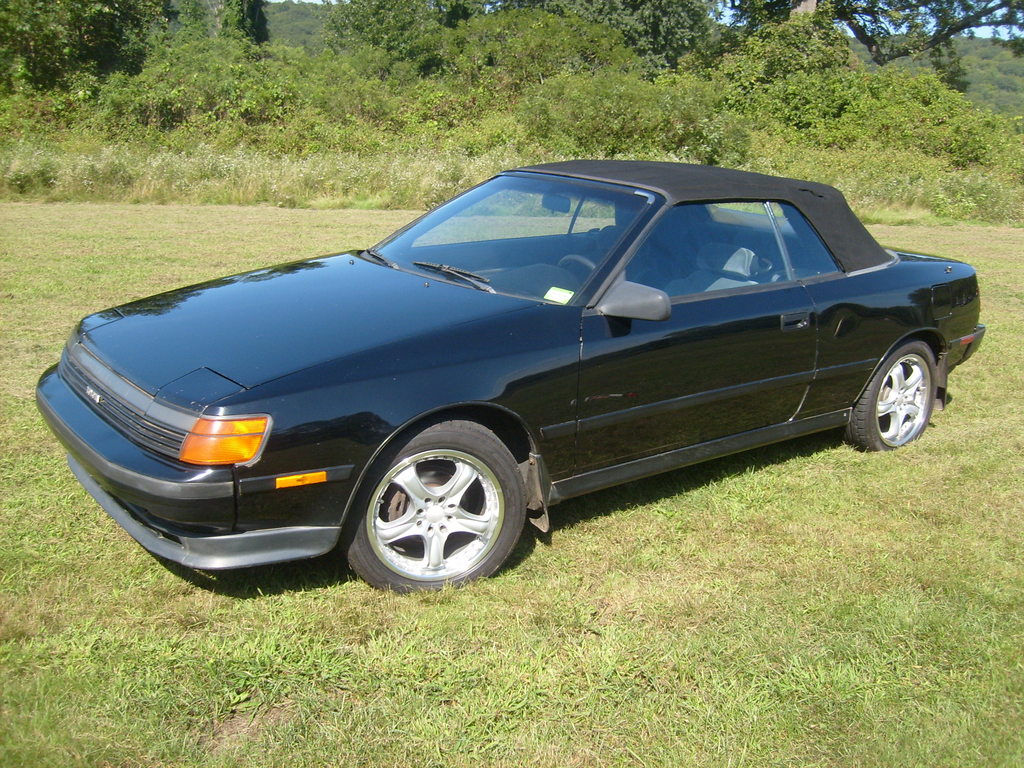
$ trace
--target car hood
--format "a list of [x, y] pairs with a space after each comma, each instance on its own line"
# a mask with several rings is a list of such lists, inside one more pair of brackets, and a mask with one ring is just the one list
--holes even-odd
[[[537, 302], [480, 291], [366, 262], [350, 253], [275, 266], [163, 293], [90, 316], [81, 325], [82, 341], [115, 371], [152, 395], [176, 381], [210, 380], [209, 376], [196, 376], [197, 369], [215, 373], [246, 389], [318, 364], [424, 334], [443, 334], [444, 329], [529, 307]], [[230, 387], [213, 388], [223, 396]], [[182, 391], [180, 397], [195, 400]]]

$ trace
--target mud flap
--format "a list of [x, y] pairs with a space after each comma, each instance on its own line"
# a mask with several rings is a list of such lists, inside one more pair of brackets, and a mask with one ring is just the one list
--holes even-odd
[[550, 485], [542, 458], [539, 454], [531, 453], [528, 460], [519, 465], [526, 486], [528, 519], [531, 524], [544, 533], [550, 532], [550, 526], [546, 500]]
[[949, 400], [948, 385], [948, 374], [947, 353], [942, 353], [939, 357], [936, 366], [936, 379], [935, 398], [933, 408], [934, 411], [943, 411]]

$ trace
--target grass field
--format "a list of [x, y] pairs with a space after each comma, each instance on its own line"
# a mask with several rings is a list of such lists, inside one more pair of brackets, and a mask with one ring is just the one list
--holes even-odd
[[860, 454], [829, 433], [750, 452], [586, 497], [555, 508], [551, 534], [526, 537], [509, 569], [464, 589], [404, 597], [380, 593], [353, 579], [336, 557], [209, 576], [169, 570], [135, 544], [76, 484], [34, 407], [33, 388], [40, 371], [55, 361], [73, 321], [88, 312], [202, 278], [368, 243], [413, 215], [407, 212], [69, 204], [1, 204], [0, 209], [0, 505], [0, 766], [607, 766], [1016, 766], [1024, 764], [1024, 482], [1024, 229], [957, 227], [874, 227], [882, 243], [971, 260], [979, 269], [988, 335], [980, 353], [950, 380], [955, 400], [920, 441], [894, 454]]

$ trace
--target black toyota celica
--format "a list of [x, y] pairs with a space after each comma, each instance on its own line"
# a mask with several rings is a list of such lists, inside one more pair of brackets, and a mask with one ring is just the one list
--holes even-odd
[[860, 449], [891, 450], [918, 438], [947, 397], [947, 373], [975, 352], [983, 336], [975, 271], [954, 260], [883, 250], [867, 232], [837, 190], [820, 184], [701, 166], [631, 161], [573, 161], [522, 168], [500, 174], [428, 213], [372, 248], [267, 268], [165, 293], [87, 316], [72, 334], [58, 365], [44, 373], [38, 387], [38, 407], [67, 452], [71, 469], [88, 492], [144, 547], [162, 557], [196, 569], [234, 568], [312, 557], [340, 547], [354, 570], [373, 586], [401, 590], [437, 588], [491, 574], [507, 559], [528, 519], [545, 528], [550, 506], [589, 491], [791, 437], [838, 427]]

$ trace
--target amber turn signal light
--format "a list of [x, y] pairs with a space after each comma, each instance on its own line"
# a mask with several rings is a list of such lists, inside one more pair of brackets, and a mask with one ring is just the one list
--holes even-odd
[[183, 442], [179, 455], [179, 460], [190, 463], [205, 465], [238, 464], [248, 463], [258, 456], [269, 429], [269, 416], [245, 416], [244, 417], [219, 419], [209, 418], [199, 418]]
[[327, 481], [327, 475], [326, 471], [315, 471], [317, 472], [306, 473], [277, 477], [275, 481], [275, 488], [278, 489], [303, 486], [312, 484], [323, 483]]

